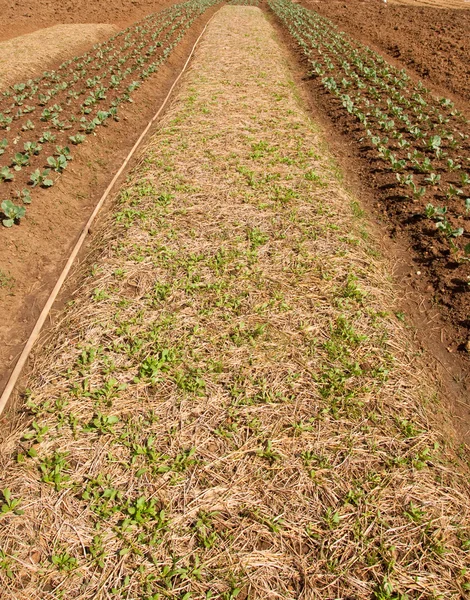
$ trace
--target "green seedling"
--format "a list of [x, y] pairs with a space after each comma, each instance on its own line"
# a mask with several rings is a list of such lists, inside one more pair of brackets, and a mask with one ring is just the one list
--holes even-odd
[[24, 440], [31, 441], [35, 443], [39, 443], [43, 441], [44, 437], [49, 430], [49, 426], [43, 426], [39, 425], [35, 420], [32, 424], [33, 430], [28, 432], [22, 436]]
[[11, 200], [6, 200], [1, 203], [1, 208], [6, 218], [1, 221], [3, 225], [8, 228], [12, 227], [16, 221], [18, 221], [25, 216], [26, 210], [25, 208], [14, 204]]
[[4, 167], [0, 168], [0, 181], [2, 182], [6, 182], [11, 181], [14, 179], [14, 175], [11, 171], [9, 167]]
[[470, 185], [470, 177], [466, 172], [465, 174], [464, 172], [460, 174], [460, 179], [462, 187]]
[[62, 155], [57, 156], [59, 157], [50, 156], [47, 158], [47, 162], [50, 167], [55, 171], [59, 173], [62, 173], [65, 168], [66, 168], [68, 163], [66, 157]]
[[29, 163], [29, 156], [26, 154], [19, 153], [15, 153], [15, 154], [12, 160], [12, 165], [13, 163], [15, 171], [19, 171], [21, 170], [23, 166], [27, 166]]
[[26, 131], [35, 129], [35, 127], [34, 123], [30, 120], [28, 120], [22, 127], [22, 131]]
[[54, 181], [49, 177], [50, 169], [46, 169], [41, 172], [38, 168], [30, 175], [30, 180], [33, 186], [34, 187], [38, 186], [46, 188], [50, 187], [54, 185]]
[[436, 135], [432, 136], [427, 140], [426, 147], [431, 150], [435, 151], [441, 147], [442, 140], [440, 136]]
[[431, 173], [423, 180], [427, 183], [432, 186], [435, 186], [439, 184], [441, 180], [441, 175], [439, 174]]
[[21, 503], [22, 499], [16, 499], [12, 498], [11, 492], [8, 488], [2, 489], [2, 494], [3, 498], [0, 505], [0, 513], [5, 514], [12, 511], [15, 515], [21, 515], [25, 512], [18, 508]]
[[455, 196], [462, 195], [463, 193], [463, 191], [461, 189], [457, 188], [451, 184], [449, 184], [449, 187], [446, 193], [446, 197], [449, 198], [451, 198]]
[[82, 134], [77, 134], [73, 136], [68, 137], [70, 138], [69, 139], [72, 143], [72, 144], [76, 145], [80, 144], [84, 142], [86, 138], [87, 137]]
[[27, 142], [24, 144], [24, 148], [25, 154], [29, 157], [34, 155], [38, 155], [42, 149], [41, 145], [35, 142]]
[[49, 131], [45, 131], [39, 139], [40, 142], [43, 143], [52, 143], [56, 140], [56, 136], [51, 132]]
[[71, 469], [66, 460], [68, 453], [63, 453], [56, 451], [52, 455], [44, 458], [39, 464], [39, 469], [42, 475], [41, 480], [46, 483], [54, 485], [56, 491], [58, 491], [66, 486], [70, 479], [70, 476], [63, 471]]
[[32, 200], [30, 192], [26, 187], [22, 190], [17, 192], [16, 195], [17, 198], [23, 201], [24, 204], [31, 204]]
[[113, 433], [113, 426], [119, 422], [119, 417], [112, 415], [103, 415], [102, 413], [98, 412], [88, 425], [84, 427], [84, 431], [89, 432], [98, 432], [102, 434]]
[[64, 552], [56, 555], [52, 555], [51, 561], [57, 568], [60, 571], [68, 572], [76, 569], [78, 565], [77, 559], [71, 556], [66, 552]]
[[456, 171], [461, 169], [462, 167], [460, 163], [458, 163], [452, 159], [448, 159], [447, 161], [447, 165], [450, 171]]

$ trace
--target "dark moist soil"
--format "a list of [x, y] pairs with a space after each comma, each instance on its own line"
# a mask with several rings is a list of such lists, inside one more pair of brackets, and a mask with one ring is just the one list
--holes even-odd
[[366, 44], [372, 44], [414, 71], [427, 84], [432, 84], [467, 103], [470, 101], [470, 9], [449, 9], [398, 5], [390, 3], [385, 4], [382, 0], [304, 0], [302, 4], [329, 18], [342, 30], [347, 32]]
[[[120, 122], [114, 122], [110, 118], [108, 127], [100, 127], [97, 135], [87, 136], [86, 142], [78, 146], [71, 146], [73, 161], [53, 187], [45, 190], [34, 188], [35, 194], [33, 203], [27, 207], [27, 216], [8, 238], [0, 248], [1, 275], [6, 274], [12, 279], [0, 281], [0, 311], [2, 315], [0, 322], [0, 394], [3, 389], [23, 347], [73, 247], [96, 204], [139, 136], [161, 105], [175, 79], [181, 70], [199, 34], [218, 6], [214, 6], [199, 17], [157, 72], [145, 82], [133, 95], [133, 103], [122, 104], [120, 108]], [[123, 179], [137, 161], [134, 156], [122, 177]]]
[[[375, 230], [377, 240], [381, 243], [382, 251], [394, 265], [394, 276], [399, 297], [392, 300], [400, 309], [399, 318], [403, 319], [413, 336], [416, 346], [425, 352], [440, 383], [446, 414], [458, 431], [459, 440], [470, 448], [470, 355], [463, 346], [470, 333], [467, 328], [459, 325], [452, 305], [446, 307], [438, 300], [431, 273], [423, 264], [427, 262], [418, 248], [409, 228], [392, 219], [381, 199], [383, 191], [379, 190], [380, 169], [361, 151], [361, 147], [348, 124], [339, 117], [339, 110], [332, 105], [323, 88], [306, 75], [310, 67], [287, 31], [269, 10], [269, 19], [275, 26], [280, 38], [288, 49], [292, 68], [306, 104], [316, 123], [321, 125], [330, 150], [344, 175], [344, 185], [358, 198]], [[468, 295], [463, 310], [468, 310], [469, 302]]]

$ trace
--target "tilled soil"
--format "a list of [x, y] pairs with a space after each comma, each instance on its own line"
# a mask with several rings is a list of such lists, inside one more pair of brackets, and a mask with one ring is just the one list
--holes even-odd
[[152, 12], [158, 11], [175, 3], [170, 0], [151, 0], [143, 2], [142, 0], [111, 0], [104, 2], [81, 0], [64, 0], [57, 2], [50, 0], [0, 0], [0, 41], [57, 24], [88, 23], [111, 23], [116, 24], [123, 28]]
[[[0, 304], [3, 314], [10, 315], [0, 323], [0, 389], [2, 389], [45, 302], [62, 269], [69, 254], [84, 225], [97, 202], [144, 128], [160, 106], [173, 82], [180, 71], [197, 37], [215, 9], [211, 8], [197, 20], [153, 76], [134, 93], [133, 103], [122, 105], [119, 124], [110, 119], [107, 127], [101, 127], [97, 138], [91, 133], [81, 146], [72, 146], [73, 160], [70, 167], [59, 177], [53, 188], [41, 190], [34, 188], [35, 197], [27, 209], [27, 215], [22, 225], [10, 229], [2, 228], [3, 243], [0, 247]], [[26, 183], [21, 172], [15, 172], [14, 184]], [[63, 139], [59, 139], [61, 134], [57, 132], [57, 142], [67, 143], [65, 133]], [[34, 133], [38, 132], [40, 126], [38, 121]], [[53, 152], [54, 144], [47, 144]]]
[[41, 29], [35, 32], [17, 37], [0, 43], [0, 89], [4, 89], [8, 86], [20, 81], [25, 81], [36, 76], [43, 71], [48, 69], [51, 64], [65, 60], [87, 51], [93, 45], [109, 38], [120, 30], [117, 26], [106, 24], [71, 24], [67, 25], [57, 25]]
[[[422, 297], [439, 306], [449, 325], [449, 331], [442, 337], [448, 339], [449, 351], [461, 350], [465, 356], [470, 346], [468, 333], [470, 324], [469, 318], [470, 300], [468, 281], [469, 271], [468, 264], [442, 245], [442, 241], [430, 222], [423, 217], [426, 203], [430, 201], [429, 192], [423, 198], [407, 201], [398, 188], [395, 176], [378, 158], [377, 152], [365, 143], [364, 131], [357, 123], [324, 89], [319, 78], [308, 78], [310, 67], [299, 52], [301, 69], [314, 106], [324, 118], [323, 123], [329, 129], [330, 141], [348, 174], [349, 182], [354, 180], [363, 198], [369, 198], [368, 208], [374, 212], [382, 227], [406, 249], [409, 264], [407, 270], [416, 282], [416, 287]], [[308, 7], [329, 18], [342, 30], [378, 51], [395, 66], [407, 68], [408, 72], [415, 80], [422, 79], [436, 94], [452, 98], [462, 110], [466, 117], [470, 116], [468, 77], [469, 71], [468, 58], [470, 46], [470, 12], [400, 6], [387, 6], [378, 2], [365, 3], [354, 0], [347, 4], [340, 2], [308, 2]], [[447, 204], [452, 212], [456, 200], [444, 198], [441, 187], [435, 189], [437, 204]], [[446, 184], [458, 185], [459, 172], [448, 172]], [[467, 215], [463, 214], [457, 223], [466, 228]], [[433, 31], [439, 38], [439, 45], [430, 43]], [[418, 66], [426, 64], [426, 77], [421, 77], [424, 71]], [[452, 64], [453, 70], [442, 67], [446, 63]], [[468, 143], [463, 154], [468, 155]], [[399, 52], [390, 52], [397, 47]], [[468, 132], [468, 124], [463, 127]]]
[[416, 6], [394, 5], [377, 0], [366, 1], [360, 0], [323, 0], [319, 1], [305, 0], [304, 5], [333, 20], [339, 27], [367, 44], [371, 43], [417, 73], [427, 84], [431, 83], [448, 90], [457, 98], [468, 104], [470, 97], [470, 11]]

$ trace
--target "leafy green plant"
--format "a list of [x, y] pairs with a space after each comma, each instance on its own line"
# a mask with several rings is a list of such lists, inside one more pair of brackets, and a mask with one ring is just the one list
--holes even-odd
[[21, 200], [22, 200], [24, 204], [31, 204], [32, 200], [30, 191], [26, 188], [23, 189], [23, 190], [16, 192], [16, 197]]
[[3, 501], [0, 505], [0, 513], [5, 514], [12, 511], [16, 515], [21, 515], [25, 512], [18, 508], [21, 503], [21, 499], [13, 499], [11, 492], [8, 488], [2, 490]]
[[75, 146], [84, 142], [86, 138], [84, 135], [80, 134], [75, 134], [77, 135], [70, 136], [69, 139]]
[[463, 186], [467, 186], [470, 185], [470, 177], [467, 173], [463, 172], [462, 172], [460, 176], [461, 185]]
[[63, 471], [71, 469], [66, 460], [68, 453], [55, 451], [52, 455], [44, 457], [39, 464], [39, 469], [41, 473], [43, 482], [53, 484], [57, 492], [64, 487], [70, 481], [70, 476]]
[[33, 187], [40, 186], [46, 188], [50, 187], [54, 185], [54, 181], [49, 177], [50, 171], [49, 169], [46, 169], [41, 172], [38, 168], [30, 175], [30, 180], [33, 186]]
[[49, 131], [45, 131], [39, 139], [40, 142], [43, 143], [47, 143], [45, 142], [52, 143], [56, 140], [56, 136], [51, 132]]
[[14, 204], [11, 200], [6, 200], [1, 203], [1, 208], [6, 218], [1, 221], [3, 225], [8, 228], [12, 227], [16, 221], [18, 221], [25, 216], [26, 210], [25, 208]]
[[58, 569], [60, 571], [68, 572], [76, 569], [78, 565], [77, 558], [73, 557], [64, 551], [63, 553], [57, 554], [52, 555], [51, 561]]
[[14, 179], [14, 175], [9, 168], [10, 167], [4, 167], [0, 168], [0, 181], [4, 182], [7, 181], [11, 181]]
[[22, 127], [22, 131], [26, 131], [35, 129], [35, 127], [34, 123], [30, 120], [28, 120]]
[[113, 426], [119, 422], [119, 417], [112, 415], [105, 415], [99, 412], [98, 412], [90, 422], [87, 426], [84, 427], [84, 431], [91, 432], [96, 431], [102, 434], [113, 433]]
[[27, 166], [29, 163], [29, 156], [26, 154], [19, 153], [15, 153], [15, 154], [12, 160], [12, 165], [13, 163], [15, 171], [19, 171], [21, 170], [23, 166]]
[[33, 142], [26, 142], [24, 145], [24, 150], [27, 156], [29, 156], [38, 155], [42, 149], [42, 147], [39, 143]]
[[58, 157], [50, 156], [47, 158], [47, 162], [50, 167], [54, 170], [59, 173], [62, 173], [65, 168], [66, 168], [68, 163], [66, 158], [64, 155], [60, 154]]
[[36, 421], [33, 421], [32, 426], [32, 431], [29, 431], [23, 435], [23, 439], [32, 441], [36, 443], [42, 442], [45, 436], [49, 430], [49, 426], [43, 426], [39, 425]]
[[441, 180], [441, 174], [431, 173], [423, 180], [427, 183], [432, 186], [435, 186], [439, 184]]

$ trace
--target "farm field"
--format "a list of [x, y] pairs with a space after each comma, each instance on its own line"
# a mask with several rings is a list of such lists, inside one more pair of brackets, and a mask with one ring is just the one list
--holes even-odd
[[[330, 132], [330, 140], [344, 156], [343, 166], [350, 180], [355, 178], [364, 197], [370, 189], [369, 206], [394, 238], [411, 253], [414, 263], [413, 271], [427, 274], [426, 280], [415, 282], [424, 296], [429, 296], [447, 315], [447, 319], [460, 331], [448, 337], [453, 351], [464, 350], [468, 335], [468, 283], [469, 271], [466, 257], [459, 258], [459, 252], [440, 245], [443, 239], [425, 217], [437, 202], [447, 215], [447, 201], [452, 195], [457, 201], [457, 220], [464, 222], [468, 219], [465, 204], [469, 189], [459, 185], [459, 171], [467, 172], [469, 163], [468, 132], [468, 115], [470, 12], [464, 11], [388, 6], [378, 2], [365, 3], [353, 1], [346, 4], [338, 2], [322, 2], [306, 4], [326, 18], [324, 31], [332, 31], [336, 24], [345, 45], [338, 53], [328, 51], [327, 60], [349, 58], [355, 50], [361, 56], [378, 55], [376, 66], [384, 65], [397, 73], [405, 67], [412, 81], [438, 102], [449, 103], [452, 112], [461, 112], [463, 116], [459, 137], [463, 143], [457, 154], [462, 157], [454, 167], [453, 158], [444, 151], [447, 175], [440, 171], [430, 177], [414, 161], [416, 151], [428, 163], [423, 140], [408, 147], [408, 141], [400, 138], [407, 133], [401, 126], [400, 108], [392, 96], [397, 92], [386, 87], [378, 92], [388, 108], [380, 113], [389, 115], [389, 122], [395, 130], [390, 137], [385, 120], [378, 124], [382, 134], [369, 138], [375, 127], [371, 122], [379, 114], [375, 109], [374, 90], [357, 90], [341, 64], [325, 70], [342, 81], [337, 93], [324, 85], [325, 75], [316, 73], [313, 57], [321, 58], [314, 48], [296, 43], [294, 47], [302, 62], [304, 73], [310, 72], [311, 76], [307, 85], [312, 96], [314, 108], [321, 107], [319, 113]], [[377, 159], [377, 147], [373, 147], [379, 138], [392, 145], [385, 152], [391, 168], [384, 167], [384, 163]], [[444, 138], [450, 133], [446, 126], [454, 119], [451, 115], [439, 117], [436, 112], [435, 118], [446, 122], [430, 126], [429, 135], [439, 129]], [[357, 110], [343, 97], [362, 96], [367, 106], [362, 115], [350, 116]], [[466, 227], [460, 230], [456, 222], [454, 231], [462, 231], [459, 243], [467, 245]], [[401, 169], [396, 161], [404, 160], [405, 175], [393, 171]], [[452, 188], [442, 184], [446, 176], [452, 179]], [[422, 110], [433, 110], [422, 97]], [[361, 44], [369, 44], [364, 55]], [[429, 118], [416, 114], [418, 120]], [[427, 65], [426, 72], [418, 64]], [[464, 174], [460, 183], [468, 181]], [[367, 114], [366, 121], [360, 121]]]
[[391, 0], [391, 3], [400, 5], [425, 7], [449, 9], [466, 9], [470, 8], [468, 0]]
[[337, 0], [326, 0], [310, 1], [306, 0], [304, 4], [334, 21], [340, 28], [366, 44], [371, 44], [387, 54], [391, 60], [395, 59], [402, 65], [412, 70], [426, 83], [438, 86], [443, 94], [453, 94], [456, 100], [461, 99], [467, 102], [470, 100], [470, 67], [468, 58], [470, 54], [470, 3], [460, 3], [463, 9], [456, 9], [452, 3], [442, 2], [440, 8], [417, 2], [390, 3], [385, 4], [381, 1], [346, 0], [348, 2]]
[[378, 239], [356, 198], [346, 191], [320, 131], [301, 104], [286, 53], [262, 11], [254, 7], [225, 6], [214, 15], [177, 94], [106, 215], [95, 230], [87, 259], [68, 284], [73, 298], [35, 353], [25, 400], [27, 409], [1, 443], [2, 493], [0, 523], [0, 576], [5, 599], [63, 598], [293, 598], [464, 598], [470, 587], [468, 572], [470, 529], [469, 477], [437, 380], [392, 302], [397, 293]]
[[0, 21], [0, 41], [9, 39], [55, 25], [92, 23], [112, 24], [122, 29], [145, 17], [150, 13], [157, 12], [169, 6], [174, 3], [163, 0], [150, 0], [144, 3], [136, 0], [109, 0], [105, 2], [89, 2], [85, 0], [64, 0], [59, 3], [52, 0], [0, 0], [0, 13], [2, 17]]
[[[0, 323], [0, 387], [2, 387], [60, 272], [80, 231], [103, 191], [163, 99], [187, 57], [189, 50], [214, 9], [209, 2], [185, 4], [186, 9], [173, 8], [143, 26], [138, 24], [85, 54], [68, 58], [36, 79], [18, 83], [0, 98], [0, 167], [1, 202], [10, 202], [24, 215], [14, 226], [1, 228], [0, 261], [0, 300], [2, 311], [11, 317]], [[138, 55], [147, 50], [143, 59]]]
[[[35, 30], [33, 41], [50, 31], [89, 30], [101, 22], [100, 43], [59, 51], [66, 38], [57, 42], [54, 57], [44, 43], [32, 72], [0, 92], [0, 393], [44, 303], [93, 208], [142, 131], [171, 91], [170, 101], [107, 198], [0, 420], [0, 583], [2, 600], [175, 599], [461, 600], [470, 597], [470, 112], [464, 82], [467, 11], [376, 2], [292, 2], [288, 0], [191, 0], [177, 4], [110, 1], [110, 6], [64, 2], [53, 17], [50, 3], [24, 4], [24, 12], [5, 7], [0, 36]], [[440, 45], [426, 74], [417, 68], [419, 17], [425, 33], [454, 33], [456, 71], [441, 68], [450, 46]], [[388, 52], [386, 29], [392, 27], [399, 53]], [[22, 47], [22, 37], [5, 41], [3, 47]], [[361, 23], [367, 5], [371, 21]]]
[[79, 25], [57, 25], [39, 30], [33, 33], [20, 36], [0, 43], [0, 89], [4, 89], [13, 84], [34, 77], [43, 70], [46, 65], [63, 62], [67, 58], [72, 58], [76, 55], [87, 50], [94, 44], [107, 39], [120, 30], [116, 26], [100, 24], [83, 24]]

